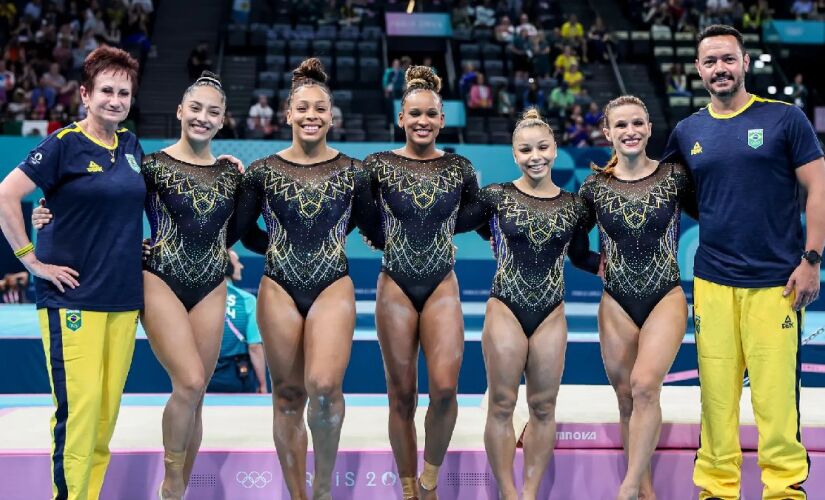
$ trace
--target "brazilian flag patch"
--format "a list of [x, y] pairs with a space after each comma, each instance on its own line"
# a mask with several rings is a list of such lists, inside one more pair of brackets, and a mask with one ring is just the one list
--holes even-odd
[[82, 324], [82, 311], [78, 310], [66, 310], [66, 328], [72, 331], [76, 331], [81, 328]]

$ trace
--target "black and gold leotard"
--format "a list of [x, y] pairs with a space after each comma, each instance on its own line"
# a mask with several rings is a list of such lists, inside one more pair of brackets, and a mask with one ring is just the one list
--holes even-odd
[[[253, 162], [245, 173], [237, 211], [239, 234], [245, 234], [262, 212], [266, 224], [267, 242], [265, 250], [265, 276], [279, 284], [292, 298], [299, 311], [305, 318], [318, 295], [328, 286], [348, 274], [348, 263], [345, 251], [346, 236], [358, 223], [370, 221], [369, 212], [374, 211], [369, 202], [369, 177], [358, 161], [339, 153], [334, 159], [318, 163], [303, 165], [288, 161], [276, 154]], [[379, 225], [376, 214], [373, 225]]]
[[147, 187], [146, 210], [151, 229], [151, 251], [144, 263], [144, 269], [160, 277], [172, 290], [189, 311], [224, 280], [228, 260], [226, 235], [228, 222], [234, 211], [236, 193], [241, 181], [241, 174], [229, 161], [219, 161], [212, 165], [205, 166], [185, 163], [162, 151], [145, 156], [141, 169]]
[[653, 173], [639, 180], [623, 181], [610, 174], [598, 173], [589, 176], [580, 189], [580, 195], [595, 214], [600, 232], [601, 244], [605, 257], [604, 288], [620, 305], [640, 329], [656, 305], [666, 294], [680, 283], [677, 255], [679, 238], [680, 214], [682, 210], [689, 214], [695, 213], [695, 196], [689, 174], [681, 164], [659, 164]]
[[403, 291], [417, 311], [421, 312], [429, 296], [453, 269], [455, 260], [453, 241], [453, 233], [475, 229], [461, 224], [460, 208], [474, 200], [478, 193], [478, 182], [472, 165], [466, 158], [449, 152], [435, 159], [423, 160], [410, 159], [389, 151], [370, 155], [363, 162], [371, 177], [372, 193], [383, 220], [384, 252], [382, 269]]
[[579, 196], [562, 190], [558, 195], [550, 198], [535, 197], [521, 191], [512, 183], [486, 185], [478, 196], [482, 223], [489, 222], [478, 229], [481, 236], [493, 240], [497, 267], [489, 296], [503, 302], [513, 313], [528, 337], [532, 335], [545, 318], [562, 303], [564, 296], [564, 258], [568, 251], [574, 265], [593, 273], [598, 271], [599, 255], [589, 251], [588, 234], [594, 223], [590, 212]]

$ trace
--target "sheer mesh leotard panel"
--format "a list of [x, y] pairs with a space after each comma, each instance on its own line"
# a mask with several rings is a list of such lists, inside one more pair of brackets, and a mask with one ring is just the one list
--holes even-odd
[[147, 187], [146, 212], [151, 226], [151, 252], [144, 264], [144, 269], [160, 277], [172, 290], [189, 311], [223, 281], [228, 261], [226, 234], [228, 222], [234, 211], [236, 193], [241, 181], [241, 175], [229, 161], [219, 161], [213, 165], [205, 166], [190, 164], [176, 159], [163, 152], [147, 155], [141, 168]]
[[677, 255], [679, 238], [680, 214], [683, 207], [690, 213], [695, 202], [691, 179], [683, 166], [669, 163], [660, 165], [649, 176], [633, 181], [623, 181], [611, 175], [602, 173], [591, 175], [580, 188], [580, 195], [595, 213], [599, 228], [602, 248], [605, 255], [604, 288], [623, 308], [638, 327], [642, 326], [652, 310], [665, 295], [680, 283]]
[[421, 312], [427, 300], [436, 288], [453, 269], [455, 260], [453, 238], [461, 207], [477, 196], [478, 185], [474, 170], [466, 158], [450, 153], [431, 160], [413, 160], [391, 152], [383, 152], [371, 155], [365, 159], [364, 164], [372, 179], [372, 190], [382, 218], [384, 245], [382, 269], [403, 291], [417, 311]]

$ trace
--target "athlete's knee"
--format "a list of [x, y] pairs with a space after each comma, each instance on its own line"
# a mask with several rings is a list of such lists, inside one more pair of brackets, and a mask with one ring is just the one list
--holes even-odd
[[631, 384], [632, 398], [634, 407], [645, 407], [658, 404], [661, 390], [661, 382], [657, 377], [646, 374], [638, 375], [635, 374], [631, 376]]
[[447, 412], [457, 401], [457, 389], [454, 385], [448, 384], [436, 384], [435, 387], [431, 386], [429, 391], [430, 399], [430, 407], [439, 412]]
[[205, 392], [207, 383], [206, 378], [202, 370], [193, 370], [180, 377], [176, 377], [173, 381], [173, 394], [178, 398], [183, 400], [189, 405], [196, 408], [202, 399]]
[[615, 387], [619, 411], [621, 420], [629, 420], [631, 416], [633, 408], [633, 395], [631, 386], [623, 384]]
[[531, 417], [541, 421], [553, 420], [555, 417], [556, 399], [557, 399], [555, 394], [534, 394], [527, 397], [527, 402]]
[[399, 417], [405, 420], [413, 420], [414, 418], [417, 405], [417, 392], [414, 385], [410, 387], [396, 387], [392, 390], [388, 391], [391, 412], [395, 414]]
[[274, 391], [276, 400], [275, 406], [277, 411], [286, 414], [293, 414], [298, 411], [302, 411], [306, 401], [307, 395], [305, 388], [296, 385], [288, 384], [284, 384], [276, 387]]
[[499, 393], [495, 394], [491, 391], [489, 399], [489, 406], [488, 413], [491, 418], [497, 421], [502, 422], [511, 420], [514, 412], [517, 400], [515, 394], [505, 393]]
[[306, 383], [306, 391], [310, 400], [317, 400], [321, 402], [328, 401], [341, 397], [342, 393], [341, 381], [337, 381], [330, 377], [316, 377], [310, 376]]

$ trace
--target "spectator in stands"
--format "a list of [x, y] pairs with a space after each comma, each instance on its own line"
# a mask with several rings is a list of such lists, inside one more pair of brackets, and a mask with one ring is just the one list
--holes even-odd
[[516, 31], [521, 32], [522, 30], [526, 30], [530, 38], [534, 37], [538, 35], [538, 31], [534, 24], [531, 23], [529, 17], [526, 13], [522, 13], [519, 19], [520, 23], [516, 30]]
[[816, 6], [813, 0], [795, 0], [791, 6], [790, 11], [796, 18], [800, 20], [805, 19], [814, 19], [816, 11]]
[[480, 114], [486, 114], [493, 108], [493, 96], [491, 87], [485, 83], [485, 79], [483, 74], [479, 72], [476, 75], [475, 83], [471, 86], [467, 101], [468, 108], [480, 112]]
[[227, 294], [224, 327], [220, 353], [213, 376], [207, 388], [207, 392], [268, 393], [266, 378], [266, 365], [261, 338], [256, 319], [256, 297], [234, 285], [242, 279], [242, 271], [244, 267], [235, 251], [229, 249], [229, 264], [226, 271]]
[[465, 62], [463, 72], [459, 81], [459, 91], [462, 98], [466, 98], [469, 92], [471, 87], [474, 83], [478, 74], [474, 65], [472, 62]]
[[545, 31], [545, 39], [553, 54], [558, 54], [563, 53], [565, 45], [564, 39], [561, 35], [561, 29], [558, 27], [556, 27], [551, 30]]
[[11, 96], [15, 83], [15, 74], [6, 67], [6, 60], [0, 59], [0, 109], [7, 103]]
[[525, 89], [522, 95], [521, 109], [525, 109], [533, 107], [541, 111], [540, 113], [544, 114], [546, 107], [546, 97], [544, 91], [538, 86], [538, 82], [533, 78], [528, 79], [528, 85]]
[[583, 61], [587, 62], [588, 58], [587, 51], [587, 44], [585, 38], [585, 34], [583, 26], [578, 20], [577, 16], [575, 14], [571, 14], [568, 20], [562, 26], [561, 31], [561, 35], [567, 43], [577, 48], [580, 52]]
[[691, 91], [687, 88], [687, 78], [684, 71], [683, 65], [680, 63], [674, 63], [671, 67], [666, 78], [667, 95], [690, 97], [692, 95]]
[[603, 119], [604, 115], [599, 105], [594, 101], [589, 104], [588, 112], [584, 116], [584, 121], [587, 126], [593, 128], [597, 130], [597, 132], [601, 133], [600, 127]]
[[507, 16], [502, 16], [494, 29], [494, 34], [496, 41], [504, 44], [508, 44], [512, 42], [516, 31], [509, 17]]
[[124, 2], [129, 4], [130, 8], [133, 8], [145, 14], [150, 14], [154, 11], [153, 4], [153, 0], [124, 0]]
[[217, 133], [216, 138], [221, 139], [241, 139], [238, 127], [238, 122], [229, 109], [225, 111], [224, 117], [223, 126]]
[[558, 55], [554, 63], [555, 71], [554, 77], [561, 79], [573, 64], [578, 64], [578, 60], [573, 52], [573, 48], [566, 44], [562, 53]]
[[343, 135], [345, 131], [344, 128], [344, 122], [343, 113], [340, 107], [334, 102], [331, 104], [331, 112], [332, 120], [330, 123], [330, 140], [338, 141], [342, 140]]
[[513, 105], [513, 101], [505, 83], [503, 82], [496, 83], [495, 94], [495, 105], [497, 114], [508, 117], [512, 119], [515, 114], [515, 106]]
[[541, 79], [549, 78], [552, 72], [552, 67], [550, 63], [550, 49], [544, 37], [540, 35], [537, 35], [531, 38], [531, 63], [533, 75]]
[[269, 105], [267, 96], [264, 93], [258, 96], [258, 100], [250, 109], [247, 124], [251, 137], [272, 139], [274, 133], [277, 129], [272, 120], [274, 113], [273, 109]]
[[746, 13], [744, 14], [742, 26], [744, 31], [751, 32], [760, 32], [763, 20], [763, 12], [759, 4], [751, 4]]
[[6, 110], [6, 115], [9, 120], [18, 122], [22, 121], [26, 118], [30, 106], [29, 101], [26, 96], [26, 91], [22, 88], [17, 88], [14, 92], [11, 100], [8, 104]]
[[588, 143], [590, 135], [587, 128], [584, 123], [583, 117], [579, 115], [572, 119], [569, 123], [565, 130], [564, 137], [564, 142], [569, 145], [575, 147], [585, 147], [589, 145]]
[[717, 24], [725, 24], [729, 25], [733, 24], [732, 11], [732, 4], [731, 0], [707, 0], [703, 26], [704, 25]]
[[103, 19], [103, 11], [100, 9], [87, 8], [84, 15], [83, 33], [90, 31], [95, 35], [104, 36], [107, 31], [106, 25]]
[[803, 74], [797, 74], [794, 79], [794, 82], [791, 86], [792, 90], [791, 97], [795, 105], [807, 113], [808, 91], [803, 82]]
[[42, 97], [45, 99], [47, 110], [52, 108], [55, 104], [57, 95], [54, 89], [48, 86], [46, 77], [44, 75], [39, 81], [39, 86], [33, 90], [30, 98], [31, 102], [32, 108], [36, 107], [38, 100]]
[[532, 51], [532, 47], [528, 32], [525, 29], [518, 32], [518, 36], [515, 37], [512, 43], [507, 46], [507, 52], [509, 56], [511, 67], [513, 71], [515, 79], [524, 79], [531, 69], [530, 54]]
[[0, 302], [7, 304], [30, 303], [27, 293], [29, 282], [29, 273], [25, 271], [21, 272], [5, 274], [0, 281]]
[[59, 103], [55, 108], [50, 111], [49, 116], [49, 120], [47, 128], [46, 135], [50, 135], [57, 130], [67, 125], [65, 117], [65, 113], [63, 108]]
[[399, 58], [394, 58], [389, 68], [385, 69], [382, 79], [382, 86], [385, 98], [390, 99], [400, 98], [401, 94], [403, 93], [404, 77], [403, 71], [401, 69], [401, 63]]
[[31, 20], [36, 21], [40, 19], [42, 14], [42, 0], [30, 0], [25, 6], [23, 10], [23, 17]]
[[475, 9], [470, 5], [468, 0], [461, 0], [454, 8], [452, 12], [452, 21], [454, 29], [467, 30], [471, 29], [474, 23]]
[[47, 114], [49, 110], [49, 107], [45, 96], [40, 95], [34, 103], [32, 109], [30, 116], [30, 120], [45, 120]]
[[592, 97], [591, 97], [587, 88], [583, 86], [579, 93], [575, 96], [574, 103], [584, 108], [589, 108], [592, 102], [594, 102]]
[[202, 40], [190, 53], [187, 63], [188, 72], [190, 80], [194, 81], [201, 75], [203, 71], [212, 71], [212, 61], [209, 54], [208, 43]]
[[602, 18], [598, 15], [588, 32], [588, 52], [592, 60], [599, 62], [609, 61], [607, 47], [612, 44], [612, 40]]
[[479, 5], [475, 8], [475, 17], [474, 28], [493, 28], [496, 23], [496, 12], [492, 5], [492, 0], [484, 0], [483, 4]]
[[52, 63], [49, 67], [49, 71], [43, 74], [42, 79], [45, 85], [53, 89], [56, 93], [60, 93], [67, 83], [66, 79], [60, 72], [60, 67], [58, 63]]
[[567, 116], [568, 110], [574, 104], [576, 96], [570, 90], [566, 82], [562, 81], [559, 86], [552, 90], [548, 101], [549, 113], [554, 116], [563, 117]]
[[584, 75], [580, 70], [578, 64], [574, 62], [563, 75], [563, 80], [568, 86], [570, 90], [574, 95], [578, 95], [581, 91], [584, 80]]

